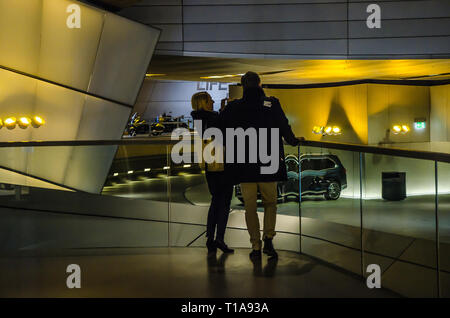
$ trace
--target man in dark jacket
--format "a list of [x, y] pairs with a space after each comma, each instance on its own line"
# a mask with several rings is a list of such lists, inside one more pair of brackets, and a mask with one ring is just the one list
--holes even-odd
[[[261, 247], [260, 226], [257, 214], [257, 190], [260, 192], [264, 207], [264, 229], [263, 233], [264, 247], [263, 252], [271, 256], [278, 256], [271, 241], [275, 235], [275, 229], [277, 205], [277, 182], [287, 180], [286, 167], [284, 161], [284, 150], [282, 138], [291, 145], [296, 146], [299, 142], [292, 130], [278, 100], [274, 97], [266, 97], [262, 88], [259, 76], [253, 72], [248, 72], [240, 79], [243, 87], [243, 98], [229, 103], [220, 115], [223, 125], [226, 129], [227, 142], [226, 147], [226, 170], [229, 177], [233, 179], [234, 183], [240, 183], [246, 212], [246, 221], [253, 250], [250, 254], [250, 258], [261, 257]], [[232, 140], [228, 134], [231, 129], [248, 132], [244, 148], [239, 147], [239, 141], [234, 140], [234, 144], [231, 148], [228, 142]], [[267, 161], [270, 153], [271, 163]], [[255, 150], [257, 154], [257, 159], [255, 162]], [[232, 164], [229, 159], [234, 159]], [[266, 152], [266, 156], [260, 156]], [[236, 159], [241, 155], [241, 159]]]

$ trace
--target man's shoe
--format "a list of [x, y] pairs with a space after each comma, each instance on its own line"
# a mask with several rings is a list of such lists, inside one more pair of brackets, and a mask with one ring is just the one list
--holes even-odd
[[253, 259], [261, 259], [262, 253], [261, 255], [261, 250], [252, 250], [252, 251], [249, 255], [250, 258]]
[[272, 239], [267, 238], [265, 239], [264, 240], [264, 244], [263, 253], [264, 253], [271, 257], [277, 257], [278, 255], [273, 246]]
[[234, 253], [234, 250], [230, 248], [222, 241], [220, 241], [216, 240], [215, 242], [215, 246], [220, 249], [223, 253]]

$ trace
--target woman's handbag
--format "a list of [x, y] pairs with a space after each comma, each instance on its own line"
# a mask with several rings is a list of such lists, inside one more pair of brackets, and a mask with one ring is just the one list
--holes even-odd
[[[208, 139], [202, 140], [201, 154], [197, 154], [201, 157], [200, 167], [205, 170], [211, 172], [219, 172], [224, 171], [224, 146], [220, 143], [214, 142], [216, 141], [210, 138]], [[205, 154], [205, 149], [207, 150]]]

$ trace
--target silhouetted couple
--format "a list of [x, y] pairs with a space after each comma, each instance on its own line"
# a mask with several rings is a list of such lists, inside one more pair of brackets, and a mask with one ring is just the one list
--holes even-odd
[[[208, 92], [200, 92], [192, 95], [192, 107], [194, 111], [191, 114], [194, 120], [202, 120], [202, 134], [208, 128], [217, 128], [221, 130], [224, 138], [222, 144], [226, 146], [226, 128], [234, 129], [241, 128], [245, 131], [250, 128], [255, 131], [257, 142], [245, 142], [244, 148], [239, 148], [239, 142], [234, 141], [234, 149], [225, 148], [225, 164], [205, 163], [205, 172], [209, 190], [212, 197], [207, 220], [207, 247], [209, 253], [215, 253], [217, 248], [226, 253], [235, 252], [225, 244], [224, 240], [234, 185], [240, 184], [245, 210], [245, 218], [252, 246], [251, 258], [261, 258], [261, 248], [268, 256], [277, 256], [272, 241], [276, 233], [275, 229], [277, 206], [277, 182], [287, 180], [286, 168], [284, 162], [284, 150], [282, 138], [290, 145], [295, 146], [299, 143], [292, 130], [278, 100], [274, 97], [266, 97], [261, 85], [261, 81], [257, 73], [247, 72], [241, 79], [243, 90], [243, 97], [229, 102], [226, 106], [222, 105], [220, 113], [214, 112], [213, 107], [214, 102]], [[258, 190], [261, 196], [264, 208], [263, 247], [261, 241], [260, 224], [257, 212]], [[267, 156], [260, 156], [262, 152], [269, 155], [278, 154], [273, 162], [268, 163]], [[230, 163], [227, 156], [233, 156], [233, 163]], [[276, 168], [268, 173], [269, 165]], [[211, 141], [203, 140], [204, 145]]]

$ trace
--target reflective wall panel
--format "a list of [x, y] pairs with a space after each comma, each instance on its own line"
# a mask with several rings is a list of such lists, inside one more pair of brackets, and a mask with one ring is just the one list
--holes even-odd
[[[77, 89], [91, 92], [106, 98], [133, 105], [159, 36], [160, 31], [76, 1], [62, 0], [20, 0], [14, 1], [0, 0], [0, 66], [22, 72]], [[68, 11], [70, 5], [77, 5], [80, 9], [80, 28], [70, 28], [68, 24], [74, 11]]]
[[301, 147], [301, 190], [302, 194], [301, 213], [302, 252], [324, 260], [358, 274], [361, 274], [361, 237], [360, 192], [359, 153], [313, 147]]
[[133, 106], [137, 96], [158, 39], [159, 31], [115, 15], [111, 14], [106, 14], [102, 36], [99, 45], [97, 58], [94, 69], [91, 83], [89, 87], [89, 92], [128, 104]]
[[439, 229], [438, 227], [439, 235], [439, 247], [440, 291], [441, 297], [450, 297], [450, 163], [444, 163], [440, 162], [438, 165], [438, 209]]
[[[372, 263], [381, 267], [381, 286], [387, 288], [409, 297], [437, 297], [437, 264], [435, 204], [435, 170], [433, 161], [372, 154], [365, 154], [364, 161], [364, 186], [362, 208], [363, 228], [364, 270]], [[366, 277], [370, 274], [365, 270]]]
[[[21, 129], [17, 125], [14, 129], [0, 128], [0, 141], [120, 139], [148, 67], [159, 34], [157, 30], [78, 2], [65, 0], [0, 0], [0, 118], [41, 116], [47, 123], [41, 127]], [[1, 149], [0, 166], [63, 185], [90, 192], [100, 192], [116, 149], [88, 151], [67, 147], [47, 149]], [[80, 20], [80, 27], [71, 28], [68, 24], [73, 14]], [[93, 169], [89, 175], [82, 170], [87, 164]], [[69, 10], [75, 5], [79, 10], [79, 17], [76, 16], [77, 11]]]
[[99, 41], [102, 33], [102, 26], [105, 13], [99, 10], [91, 8], [87, 6], [81, 6], [81, 28], [69, 28], [66, 23], [71, 13], [66, 13], [67, 6], [76, 2], [64, 0], [44, 0], [42, 3], [42, 20], [40, 33], [41, 41], [39, 56], [39, 71], [37, 76], [85, 91], [87, 90], [97, 53]]
[[[38, 128], [29, 127], [24, 130], [17, 125], [14, 129], [0, 128], [0, 141], [53, 140], [59, 140], [120, 139], [131, 109], [121, 105], [52, 84], [20, 75], [9, 71], [0, 69], [0, 84], [6, 89], [0, 91], [0, 118], [17, 117], [24, 116], [31, 117], [35, 115], [45, 118], [46, 124]], [[98, 151], [92, 147], [87, 153], [83, 151], [84, 155], [80, 157], [80, 149], [69, 147], [60, 147], [38, 148], [1, 148], [0, 167], [10, 169], [81, 190], [91, 192], [100, 192], [109, 169], [108, 165], [114, 156], [116, 150]], [[88, 163], [94, 167], [95, 173], [89, 173], [82, 168]]]
[[0, 65], [20, 70], [24, 72], [36, 75], [38, 74], [39, 56], [41, 41], [40, 31], [42, 22], [42, 0], [20, 0], [16, 1], [4, 0], [0, 0]]

